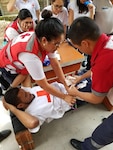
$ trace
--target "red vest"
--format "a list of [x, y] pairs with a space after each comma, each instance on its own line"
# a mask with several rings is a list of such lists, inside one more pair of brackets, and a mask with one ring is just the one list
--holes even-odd
[[[17, 31], [18, 33], [19, 34], [24, 33], [19, 29], [18, 24], [18, 19], [16, 19], [16, 20], [12, 22], [6, 27], [5, 31], [10, 27]], [[6, 33], [4, 36], [4, 39], [6, 39], [6, 41], [10, 41], [10, 40], [7, 35]], [[33, 27], [29, 29], [29, 31], [33, 31], [35, 29]]]
[[37, 45], [39, 45], [38, 41], [34, 32], [25, 32], [23, 33], [18, 36], [13, 40], [6, 45], [1, 51], [0, 49], [0, 67], [3, 68], [7, 65], [9, 65], [9, 64], [16, 68], [17, 73], [25, 74], [29, 74], [28, 73], [25, 67], [23, 69], [19, 69], [14, 63], [15, 61], [21, 63], [24, 67], [24, 65], [20, 60], [19, 62], [18, 57], [19, 53], [23, 52], [27, 52], [32, 53], [38, 56], [42, 62], [44, 61], [45, 57], [47, 54], [45, 50], [39, 50], [39, 46]]

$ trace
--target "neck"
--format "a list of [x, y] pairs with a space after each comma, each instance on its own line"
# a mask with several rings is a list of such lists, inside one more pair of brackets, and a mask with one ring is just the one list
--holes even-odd
[[44, 48], [42, 44], [38, 38], [38, 42], [39, 50], [42, 51], [44, 50]]

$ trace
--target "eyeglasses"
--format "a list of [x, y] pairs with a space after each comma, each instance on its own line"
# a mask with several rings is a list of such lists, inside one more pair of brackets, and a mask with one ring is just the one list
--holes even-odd
[[55, 47], [59, 47], [64, 41], [55, 43], [54, 41], [51, 43], [55, 45]]
[[57, 5], [53, 4], [53, 6], [57, 9], [62, 9], [63, 7], [63, 5]]

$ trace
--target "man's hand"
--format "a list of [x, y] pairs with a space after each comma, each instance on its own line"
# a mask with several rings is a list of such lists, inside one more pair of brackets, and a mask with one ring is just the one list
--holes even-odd
[[71, 106], [73, 106], [74, 103], [75, 105], [76, 99], [74, 97], [69, 95], [70, 94], [65, 94], [65, 96], [64, 100]]
[[3, 105], [6, 110], [11, 110], [15, 108], [16, 107], [10, 104], [5, 101], [4, 96], [2, 100]]

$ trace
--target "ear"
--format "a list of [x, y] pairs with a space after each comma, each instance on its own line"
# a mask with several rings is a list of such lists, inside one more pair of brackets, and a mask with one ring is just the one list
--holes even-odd
[[47, 41], [46, 37], [42, 37], [41, 41], [43, 45], [47, 45], [48, 41]]
[[18, 20], [19, 24], [21, 21], [19, 17]]
[[24, 108], [24, 105], [25, 104], [21, 103], [17, 105], [18, 110], [19, 109]]
[[89, 44], [88, 40], [84, 40], [81, 42], [81, 46], [85, 48], [88, 48]]

